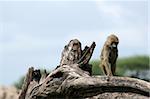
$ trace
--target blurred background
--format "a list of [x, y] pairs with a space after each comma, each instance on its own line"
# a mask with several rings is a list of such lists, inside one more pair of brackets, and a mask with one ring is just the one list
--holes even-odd
[[102, 0], [98, 1], [80, 0], [67, 1], [41, 0], [26, 1], [22, 0], [18, 1], [6, 0], [7, 1], [0, 0], [0, 85], [9, 86], [15, 85], [15, 87], [20, 88], [23, 77], [26, 73], [29, 67], [34, 66], [35, 68], [46, 69], [49, 71], [53, 70], [59, 64], [63, 47], [72, 39], [76, 38], [80, 40], [82, 44], [82, 48], [86, 45], [90, 45], [94, 41], [96, 42], [96, 46], [90, 63], [93, 64], [93, 75], [98, 75], [102, 73], [98, 66], [100, 61], [99, 59], [101, 50], [106, 39], [108, 35], [113, 33], [119, 37], [120, 41], [118, 48], [119, 50], [119, 57], [117, 63], [117, 75], [124, 76], [128, 76], [135, 77], [146, 80], [150, 80], [150, 74], [149, 69], [150, 65], [149, 60], [150, 51], [150, 47], [148, 43], [150, 40], [148, 33], [150, 26], [148, 20], [149, 15], [148, 11], [149, 7], [149, 3], [148, 0], [130, 0], [132, 1], [124, 0]]

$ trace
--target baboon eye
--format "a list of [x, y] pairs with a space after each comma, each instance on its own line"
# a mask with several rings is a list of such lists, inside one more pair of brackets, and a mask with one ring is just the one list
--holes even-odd
[[78, 45], [78, 43], [74, 43], [73, 46]]
[[113, 45], [115, 43], [113, 42], [110, 44]]

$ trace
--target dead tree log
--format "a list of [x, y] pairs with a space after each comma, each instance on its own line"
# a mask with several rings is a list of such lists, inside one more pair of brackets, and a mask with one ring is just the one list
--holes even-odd
[[20, 94], [19, 99], [43, 99], [64, 98], [69, 99], [73, 98], [88, 99], [98, 99], [96, 98], [107, 99], [122, 98], [147, 99], [149, 98], [150, 83], [148, 82], [133, 78], [125, 77], [117, 77], [97, 76], [91, 76], [92, 70], [92, 65], [88, 64], [91, 57], [95, 47], [94, 41], [90, 47], [86, 46], [82, 51], [81, 44], [77, 39], [75, 39], [70, 41], [68, 45], [65, 46], [63, 51], [62, 54], [60, 65], [54, 70], [49, 74], [45, 73], [46, 74], [41, 75], [40, 70], [34, 70], [34, 68], [29, 68], [29, 70], [24, 81], [23, 88], [22, 86], [22, 91]]

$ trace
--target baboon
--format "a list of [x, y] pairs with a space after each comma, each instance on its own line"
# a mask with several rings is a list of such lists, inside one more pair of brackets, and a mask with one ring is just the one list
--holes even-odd
[[61, 60], [60, 65], [69, 64], [73, 64], [78, 61], [81, 57], [81, 43], [78, 41], [80, 40], [74, 39], [70, 41], [69, 44], [67, 44], [64, 48], [63, 53], [62, 51], [62, 55], [61, 58], [62, 56]]
[[104, 45], [100, 56], [101, 60], [101, 62], [100, 66], [104, 74], [108, 76], [112, 76], [115, 75], [116, 63], [116, 62], [118, 55], [118, 50], [117, 46], [119, 42], [119, 41], [118, 37], [113, 34], [109, 36], [108, 36], [106, 41]]

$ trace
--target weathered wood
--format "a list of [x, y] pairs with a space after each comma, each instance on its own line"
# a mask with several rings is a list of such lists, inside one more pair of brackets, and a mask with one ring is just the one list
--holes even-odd
[[68, 45], [66, 45], [62, 53], [62, 58], [59, 66], [49, 74], [48, 75], [45, 71], [45, 74], [41, 76], [41, 74], [39, 70], [35, 70], [32, 68], [30, 68], [26, 76], [20, 97], [19, 99], [43, 99], [64, 98], [68, 99], [75, 98], [98, 99], [96, 98], [109, 99], [114, 99], [118, 97], [121, 98], [134, 98], [138, 99], [142, 98], [147, 99], [149, 98], [150, 83], [148, 82], [133, 78], [125, 77], [120, 77], [112, 76], [114, 77], [100, 76], [91, 76], [92, 67], [91, 66], [93, 65], [88, 64], [89, 61], [92, 55], [93, 51], [95, 47], [95, 43], [93, 42], [91, 46], [89, 47], [86, 46], [82, 51], [81, 44], [79, 41], [75, 39], [76, 40], [71, 40]]
[[28, 72], [24, 80], [23, 87], [22, 85], [22, 90], [19, 96], [19, 99], [25, 99], [26, 93], [28, 89], [28, 87], [30, 83], [32, 80], [32, 76], [34, 69], [32, 66], [31, 68], [29, 68]]

